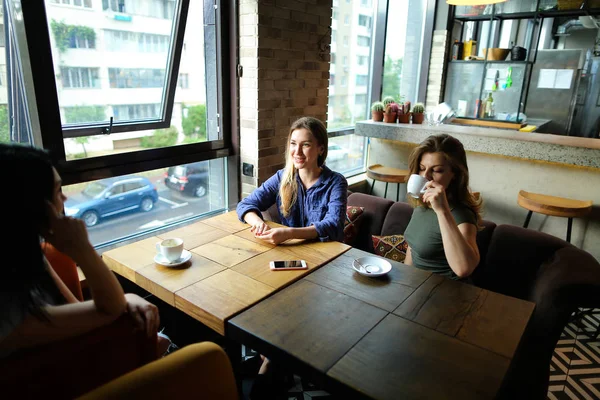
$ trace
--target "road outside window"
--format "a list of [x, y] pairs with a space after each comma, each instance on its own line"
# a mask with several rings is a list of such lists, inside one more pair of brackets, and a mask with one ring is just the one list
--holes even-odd
[[223, 158], [209, 161], [197, 162], [134, 174], [115, 177], [62, 187], [68, 199], [65, 204], [65, 214], [83, 220], [88, 228], [91, 243], [95, 246], [169, 225], [200, 215], [225, 208], [225, 195], [224, 190], [225, 174]]

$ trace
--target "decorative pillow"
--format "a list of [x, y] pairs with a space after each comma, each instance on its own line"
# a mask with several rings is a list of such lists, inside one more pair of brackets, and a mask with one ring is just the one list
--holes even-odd
[[362, 218], [364, 207], [352, 206], [347, 206], [345, 222], [344, 227], [344, 243], [352, 246], [357, 236]]
[[405, 260], [407, 249], [408, 251], [408, 244], [405, 240], [403, 235], [378, 236], [372, 235], [373, 246], [375, 254], [395, 261], [402, 262]]

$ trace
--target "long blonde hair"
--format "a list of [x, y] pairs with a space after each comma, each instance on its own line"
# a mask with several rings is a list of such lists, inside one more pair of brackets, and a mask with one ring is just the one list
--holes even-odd
[[323, 146], [323, 153], [319, 155], [317, 162], [319, 167], [324, 165], [327, 155], [328, 141], [327, 130], [324, 124], [318, 119], [310, 117], [302, 117], [294, 122], [291, 126], [287, 141], [285, 157], [286, 157], [286, 166], [280, 184], [279, 194], [281, 201], [280, 212], [284, 217], [288, 217], [291, 209], [296, 202], [298, 191], [298, 186], [296, 178], [297, 172], [290, 154], [290, 146], [291, 136], [294, 131], [298, 129], [305, 129], [309, 131], [316, 140], [319, 146]]
[[[446, 192], [449, 203], [456, 205], [462, 205], [468, 208], [474, 212], [477, 218], [477, 226], [482, 226], [481, 220], [482, 202], [481, 198], [476, 199], [472, 194], [469, 188], [469, 174], [466, 157], [466, 153], [461, 142], [455, 138], [447, 134], [429, 136], [412, 151], [409, 157], [408, 166], [411, 174], [419, 174], [419, 169], [422, 156], [426, 153], [439, 153], [443, 155], [448, 162], [454, 174], [454, 177], [446, 190]], [[414, 206], [419, 205], [423, 205], [420, 200], [408, 200]]]

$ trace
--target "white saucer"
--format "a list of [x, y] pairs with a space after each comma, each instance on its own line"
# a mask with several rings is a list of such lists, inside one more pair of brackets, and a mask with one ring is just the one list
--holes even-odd
[[364, 268], [359, 265], [355, 259], [353, 262], [353, 269], [361, 275], [369, 277], [377, 277], [385, 275], [391, 271], [392, 265], [386, 260], [382, 258], [378, 257], [370, 256], [358, 258], [358, 262], [366, 268]]
[[178, 260], [172, 261], [167, 260], [161, 253], [157, 254], [154, 258], [155, 263], [168, 267], [172, 267], [179, 266], [190, 260], [192, 256], [190, 252], [184, 249], [182, 252], [181, 256]]

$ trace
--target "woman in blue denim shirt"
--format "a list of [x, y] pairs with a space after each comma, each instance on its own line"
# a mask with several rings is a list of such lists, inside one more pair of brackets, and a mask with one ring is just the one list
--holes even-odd
[[[286, 149], [286, 166], [265, 182], [249, 196], [238, 203], [237, 212], [240, 220], [252, 225], [251, 231], [259, 238], [274, 244], [278, 244], [290, 239], [313, 239], [342, 241], [347, 201], [347, 181], [342, 175], [329, 169], [325, 164], [328, 145], [327, 130], [320, 120], [309, 117], [303, 117], [294, 122], [291, 126]], [[287, 228], [270, 228], [261, 217], [261, 211], [264, 211], [276, 203], [281, 222]]]

